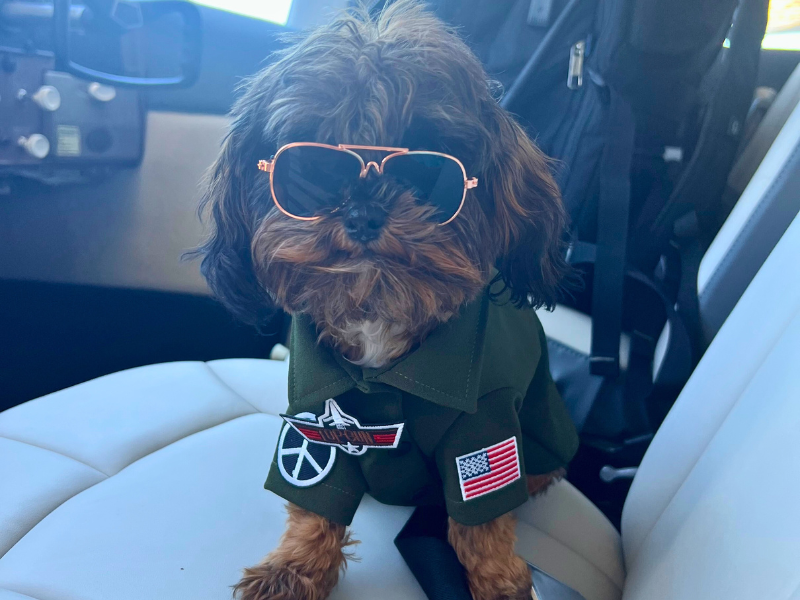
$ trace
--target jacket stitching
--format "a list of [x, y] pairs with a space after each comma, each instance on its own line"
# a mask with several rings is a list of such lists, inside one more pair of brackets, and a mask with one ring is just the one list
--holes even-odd
[[338, 384], [343, 381], [347, 380], [350, 377], [346, 375], [337, 380], [321, 388], [312, 391], [304, 395], [299, 399], [295, 401], [301, 403], [305, 400], [305, 399], [314, 394], [322, 392]]
[[449, 394], [431, 386], [410, 378], [403, 374], [398, 372], [394, 373], [415, 384], [422, 386], [442, 395], [457, 401], [461, 401], [462, 398]]
[[320, 485], [333, 489], [350, 496], [357, 499], [360, 499], [360, 496], [358, 496], [352, 493], [334, 486], [327, 483], [321, 482]]
[[296, 379], [296, 369], [294, 364], [290, 362], [290, 367], [292, 374], [292, 382], [291, 388], [289, 391], [289, 398], [293, 397], [296, 392], [297, 388]]
[[[354, 498], [360, 498], [360, 497], [352, 493], [342, 489], [324, 482], [320, 482], [318, 485], [324, 486], [335, 490], [350, 496]], [[273, 460], [271, 464], [278, 468], [277, 462]], [[292, 487], [297, 487], [296, 485]]]
[[470, 381], [472, 373], [474, 366], [475, 358], [475, 354], [477, 346], [477, 340], [479, 333], [480, 326], [481, 322], [480, 315], [479, 316], [476, 326], [475, 334], [473, 340], [473, 345], [471, 354], [470, 365], [466, 382], [465, 399], [468, 399], [470, 387]]

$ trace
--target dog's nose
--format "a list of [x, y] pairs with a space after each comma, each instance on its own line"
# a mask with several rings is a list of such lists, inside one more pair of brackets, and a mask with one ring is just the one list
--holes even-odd
[[386, 213], [381, 207], [370, 204], [349, 207], [345, 212], [344, 221], [345, 230], [352, 239], [364, 243], [375, 239], [380, 235], [380, 231], [384, 224], [386, 219]]

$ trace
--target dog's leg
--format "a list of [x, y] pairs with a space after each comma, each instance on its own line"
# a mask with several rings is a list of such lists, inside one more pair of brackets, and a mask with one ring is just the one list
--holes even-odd
[[291, 504], [287, 504], [288, 517], [287, 528], [278, 547], [258, 565], [245, 569], [242, 579], [234, 588], [234, 595], [242, 600], [324, 600], [337, 583], [340, 571], [345, 568], [347, 556], [343, 548], [351, 543], [345, 527]]
[[448, 537], [460, 561], [466, 570], [468, 581], [474, 600], [530, 600], [532, 583], [528, 566], [515, 552], [515, 518], [510, 512], [487, 523], [476, 526], [464, 526], [450, 519]]
[[566, 474], [566, 469], [561, 468], [550, 473], [539, 475], [526, 475], [528, 494], [534, 496], [545, 492], [550, 486], [563, 478]]
[[[531, 588], [532, 584], [528, 565], [514, 552], [515, 534], [515, 518], [509, 513], [488, 523], [477, 526], [464, 526], [450, 519], [449, 532], [449, 540], [466, 571], [471, 591], [475, 600], [529, 600], [532, 596]], [[527, 476], [527, 486], [530, 496], [540, 494], [565, 475], [565, 469], [560, 469], [551, 473], [540, 475]]]

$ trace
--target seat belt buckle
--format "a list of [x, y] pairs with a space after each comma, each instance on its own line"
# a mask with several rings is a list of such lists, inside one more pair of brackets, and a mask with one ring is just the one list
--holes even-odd
[[618, 357], [602, 356], [603, 355], [597, 356], [592, 355], [589, 359], [590, 365], [590, 373], [593, 375], [614, 378], [618, 376], [620, 371]]
[[532, 598], [539, 600], [585, 600], [584, 596], [572, 588], [551, 576], [534, 565], [527, 563], [532, 576]]

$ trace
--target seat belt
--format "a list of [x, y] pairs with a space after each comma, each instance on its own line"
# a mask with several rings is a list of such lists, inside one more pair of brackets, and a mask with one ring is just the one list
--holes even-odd
[[[395, 539], [395, 545], [425, 594], [429, 600], [472, 600], [464, 568], [460, 563], [454, 550], [447, 540], [448, 520], [446, 509], [442, 506], [422, 506], [415, 509], [408, 521]], [[532, 578], [532, 586], [538, 600], [585, 600], [583, 596], [574, 590], [535, 566], [528, 563]]]
[[626, 100], [609, 85], [610, 99], [608, 113], [606, 140], [600, 166], [599, 193], [597, 212], [597, 245], [592, 294], [592, 335], [590, 364], [591, 374], [615, 378], [619, 373], [619, 348], [622, 323], [622, 311], [627, 245], [630, 198], [631, 190], [630, 177], [635, 127], [632, 109]]

